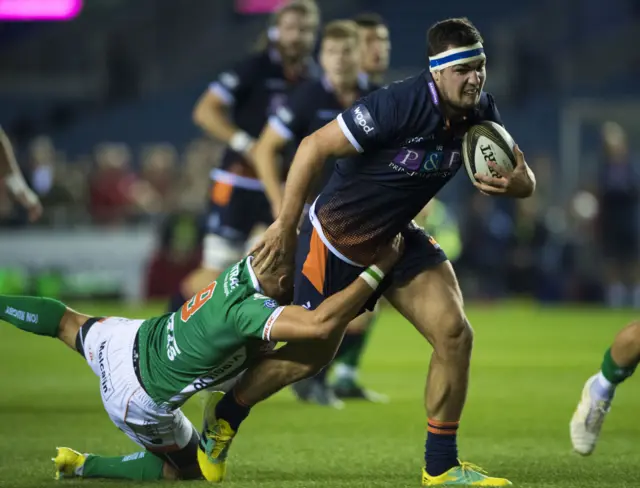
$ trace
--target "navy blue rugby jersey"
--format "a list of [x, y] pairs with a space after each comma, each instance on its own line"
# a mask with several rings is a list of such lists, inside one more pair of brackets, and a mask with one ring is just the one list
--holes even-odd
[[[340, 101], [336, 95], [335, 90], [326, 77], [319, 79], [311, 80], [302, 84], [291, 93], [288, 103], [278, 108], [275, 114], [269, 118], [269, 125], [288, 141], [291, 149], [297, 148], [303, 138], [313, 133], [336, 118], [346, 107]], [[312, 193], [314, 199], [320, 190], [327, 182], [333, 171], [335, 159], [326, 160], [321, 176], [314, 183]], [[365, 96], [380, 87], [370, 83], [365, 74], [359, 77], [359, 96]]]
[[448, 124], [440, 111], [439, 95], [430, 73], [425, 70], [420, 74], [384, 87], [359, 100], [336, 118], [346, 137], [357, 150], [359, 155], [339, 160], [329, 181], [314, 204], [315, 225], [320, 224], [323, 236], [333, 250], [348, 263], [363, 265], [370, 265], [380, 247], [408, 225], [415, 216], [457, 172], [462, 165], [461, 150], [463, 137], [468, 127], [482, 120], [488, 120], [503, 124], [491, 94], [482, 92], [479, 105], [462, 119]]
[[[259, 136], [270, 115], [275, 114], [278, 108], [284, 105], [293, 88], [311, 79], [318, 78], [320, 72], [318, 65], [309, 58], [306, 71], [297, 79], [290, 79], [286, 77], [279, 52], [273, 48], [259, 53], [255, 53], [244, 59], [231, 68], [220, 73], [215, 81], [210, 84], [209, 89], [220, 97], [230, 108], [232, 119], [237, 126], [255, 139]], [[246, 176], [255, 177], [253, 168], [242, 156], [228, 148], [221, 169]]]

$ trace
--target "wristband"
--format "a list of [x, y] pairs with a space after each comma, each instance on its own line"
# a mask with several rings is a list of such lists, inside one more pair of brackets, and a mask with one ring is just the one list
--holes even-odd
[[376, 290], [385, 277], [384, 273], [377, 265], [372, 265], [364, 270], [359, 276], [374, 290]]
[[229, 147], [238, 153], [245, 154], [252, 148], [254, 144], [254, 140], [250, 135], [243, 131], [237, 131], [231, 138], [229, 142]]

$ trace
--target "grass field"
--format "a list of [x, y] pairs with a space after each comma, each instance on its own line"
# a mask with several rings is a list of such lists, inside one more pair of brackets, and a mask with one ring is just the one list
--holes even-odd
[[[541, 309], [514, 304], [470, 308], [469, 315], [476, 332], [471, 389], [460, 432], [460, 456], [512, 481], [519, 487], [617, 488], [639, 486], [640, 394], [636, 377], [621, 387], [596, 452], [591, 458], [581, 458], [571, 452], [567, 427], [585, 379], [598, 369], [602, 354], [620, 327], [634, 316], [629, 312], [614, 313], [595, 309]], [[228, 479], [224, 484], [230, 488], [250, 487], [281, 488], [318, 487], [418, 487], [425, 432], [422, 393], [430, 348], [408, 324], [392, 310], [386, 310], [377, 324], [362, 369], [366, 384], [392, 397], [388, 405], [349, 403], [344, 411], [335, 411], [296, 403], [288, 390], [256, 408], [241, 430], [231, 452]], [[16, 488], [54, 486], [51, 458], [56, 446], [67, 446], [86, 452], [112, 455], [136, 452], [136, 446], [111, 424], [101, 405], [97, 379], [78, 355], [55, 341], [26, 334], [2, 322], [0, 326], [0, 486]], [[141, 310], [79, 305], [84, 313], [146, 317], [162, 310], [152, 307]], [[65, 480], [62, 486], [139, 486], [143, 484], [114, 481]], [[194, 401], [185, 408], [187, 415], [199, 426], [198, 402]], [[163, 483], [164, 486], [204, 486], [205, 482]]]

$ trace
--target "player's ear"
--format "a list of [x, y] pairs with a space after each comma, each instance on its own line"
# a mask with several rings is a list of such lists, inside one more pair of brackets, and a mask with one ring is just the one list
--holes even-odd
[[281, 302], [287, 303], [291, 302], [293, 298], [293, 277], [288, 271], [280, 275], [278, 279], [278, 284], [281, 295], [285, 299]]

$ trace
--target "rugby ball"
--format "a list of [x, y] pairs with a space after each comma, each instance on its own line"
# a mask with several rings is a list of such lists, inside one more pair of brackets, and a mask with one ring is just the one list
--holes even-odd
[[499, 124], [489, 121], [484, 121], [469, 128], [463, 138], [462, 149], [463, 161], [470, 179], [474, 182], [476, 173], [494, 177], [501, 177], [487, 164], [492, 161], [507, 172], [513, 171], [516, 163], [515, 155], [513, 150], [515, 143], [510, 134]]

